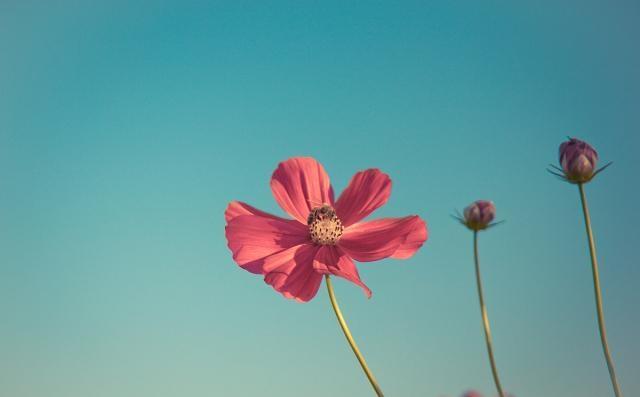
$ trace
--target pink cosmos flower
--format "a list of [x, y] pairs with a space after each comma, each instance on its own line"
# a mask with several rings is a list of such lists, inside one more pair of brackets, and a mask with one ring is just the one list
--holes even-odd
[[344, 278], [361, 287], [367, 296], [371, 297], [371, 291], [361, 280], [354, 261], [366, 262], [389, 258], [405, 259], [411, 257], [427, 239], [426, 223], [416, 215], [399, 218], [385, 218], [369, 221], [362, 220], [387, 202], [391, 191], [390, 177], [377, 169], [369, 169], [356, 173], [338, 199], [334, 201], [334, 193], [329, 178], [322, 165], [311, 157], [297, 157], [281, 162], [271, 177], [271, 188], [277, 203], [294, 219], [286, 219], [263, 212], [245, 203], [232, 200], [225, 213], [227, 242], [236, 263], [242, 268], [252, 273], [264, 275], [264, 281], [285, 297], [306, 303], [315, 296], [321, 283], [323, 275], [328, 274]]

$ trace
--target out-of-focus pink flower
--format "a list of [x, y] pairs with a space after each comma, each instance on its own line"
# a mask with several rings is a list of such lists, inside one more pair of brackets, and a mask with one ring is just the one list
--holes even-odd
[[580, 140], [575, 138], [571, 138], [567, 141], [562, 143], [559, 148], [559, 162], [567, 180], [574, 183], [582, 183], [591, 180], [595, 172], [598, 159], [598, 155], [595, 149], [586, 142]]
[[225, 213], [227, 225], [225, 229], [228, 245], [237, 264], [248, 272], [264, 275], [264, 281], [284, 296], [302, 302], [309, 301], [317, 294], [323, 275], [329, 274], [344, 278], [361, 287], [367, 296], [371, 297], [371, 291], [360, 279], [354, 260], [362, 262], [374, 261], [389, 257], [403, 259], [411, 257], [427, 239], [426, 223], [416, 215], [399, 218], [385, 218], [369, 221], [361, 221], [388, 201], [391, 189], [391, 179], [378, 169], [369, 169], [356, 173], [338, 199], [334, 201], [334, 193], [328, 176], [320, 163], [309, 157], [297, 157], [281, 162], [271, 177], [271, 189], [277, 202], [293, 219], [285, 219], [261, 211], [245, 203], [234, 201], [229, 204]]
[[495, 217], [496, 211], [495, 205], [492, 201], [482, 200], [477, 200], [464, 209], [464, 219], [461, 220], [466, 226], [472, 230], [477, 231], [485, 229], [490, 226]]
[[469, 391], [464, 392], [461, 397], [483, 397], [482, 394], [477, 391], [473, 390], [469, 390]]
[[[470, 390], [465, 392], [460, 396], [463, 397], [483, 397], [483, 395], [479, 392], [475, 390]], [[505, 397], [513, 397], [515, 396], [509, 393], [505, 393]]]

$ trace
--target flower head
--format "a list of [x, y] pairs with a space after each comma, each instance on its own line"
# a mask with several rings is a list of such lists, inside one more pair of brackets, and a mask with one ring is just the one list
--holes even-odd
[[595, 149], [586, 142], [571, 137], [570, 140], [562, 143], [559, 148], [559, 162], [567, 178], [572, 181], [579, 182], [585, 182], [590, 180], [595, 170], [598, 159], [598, 155]]
[[385, 218], [369, 221], [362, 220], [387, 202], [391, 189], [391, 179], [378, 169], [369, 169], [356, 173], [338, 199], [334, 201], [334, 193], [329, 178], [322, 165], [311, 157], [297, 157], [281, 162], [271, 177], [271, 188], [277, 203], [294, 219], [286, 219], [263, 212], [245, 203], [234, 201], [229, 204], [225, 213], [226, 223], [226, 237], [235, 262], [242, 268], [252, 273], [264, 275], [264, 281], [286, 297], [303, 302], [309, 301], [317, 294], [323, 275], [329, 274], [344, 278], [361, 287], [367, 296], [372, 296], [369, 288], [361, 281], [354, 261], [366, 262], [389, 258], [405, 259], [411, 257], [427, 239], [426, 223], [416, 215], [399, 218]]
[[610, 163], [599, 169], [596, 169], [598, 158], [597, 151], [588, 143], [575, 138], [569, 138], [569, 140], [562, 143], [559, 148], [559, 161], [560, 167], [552, 166], [556, 171], [549, 170], [550, 172], [568, 182], [576, 184], [589, 182], [600, 172], [610, 165]]
[[482, 200], [477, 200], [465, 208], [463, 213], [464, 217], [459, 217], [460, 222], [462, 223], [470, 229], [476, 231], [483, 230], [494, 225], [492, 222], [495, 218], [496, 210], [494, 203], [492, 201]]

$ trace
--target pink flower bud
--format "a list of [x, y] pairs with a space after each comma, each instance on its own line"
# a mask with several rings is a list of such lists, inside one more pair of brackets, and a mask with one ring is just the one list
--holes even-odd
[[464, 392], [461, 397], [482, 397], [482, 394], [477, 391], [473, 390], [469, 390], [469, 391]]
[[574, 138], [570, 138], [570, 140], [562, 143], [559, 148], [559, 161], [563, 171], [568, 181], [575, 183], [582, 183], [590, 181], [593, 177], [598, 159], [598, 155], [595, 149], [587, 143], [583, 141]]
[[495, 217], [496, 211], [495, 205], [491, 201], [479, 200], [473, 203], [464, 209], [464, 224], [469, 228], [475, 231], [486, 229], [491, 223]]

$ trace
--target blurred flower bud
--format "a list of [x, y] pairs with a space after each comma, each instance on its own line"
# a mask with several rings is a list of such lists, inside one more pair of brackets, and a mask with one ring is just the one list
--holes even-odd
[[496, 209], [492, 201], [478, 200], [473, 203], [464, 209], [464, 218], [463, 223], [469, 228], [475, 231], [486, 229], [491, 223], [495, 217]]
[[469, 390], [469, 391], [464, 392], [461, 397], [482, 397], [482, 394], [477, 391], [473, 390]]
[[595, 149], [585, 142], [571, 137], [570, 140], [562, 143], [559, 148], [559, 161], [566, 178], [569, 182], [578, 183], [582, 183], [590, 181], [593, 177], [595, 172], [598, 159], [598, 155]]

